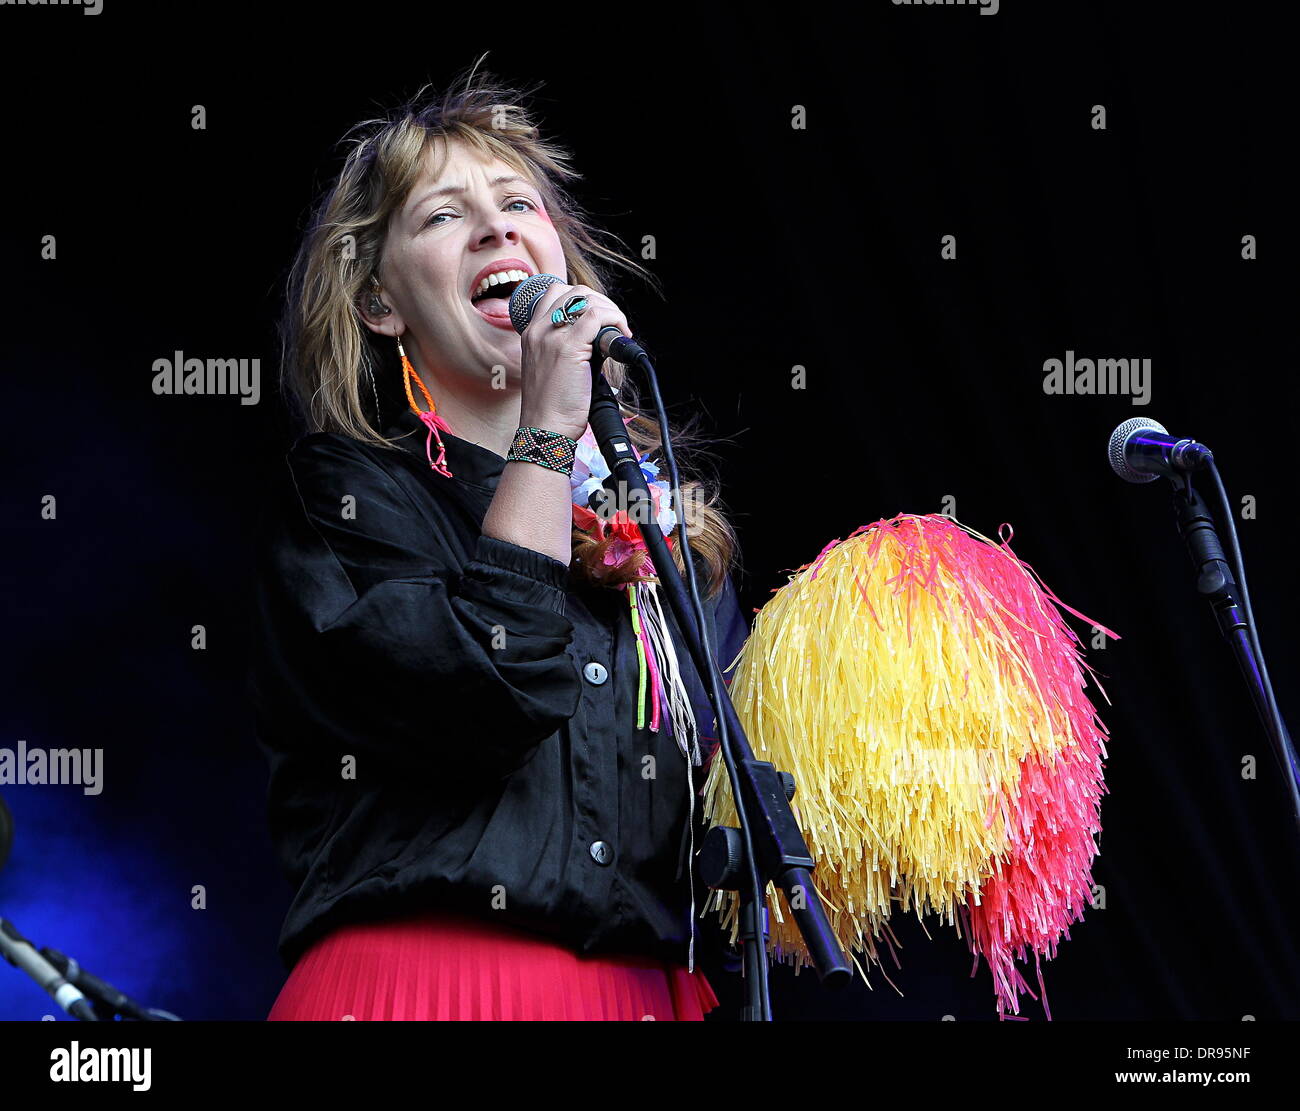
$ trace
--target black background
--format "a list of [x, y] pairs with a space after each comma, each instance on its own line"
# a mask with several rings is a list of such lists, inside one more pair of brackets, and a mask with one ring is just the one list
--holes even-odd
[[[1294, 536], [1286, 461], [1297, 405], [1290, 268], [1294, 65], [1263, 6], [1198, 12], [1189, 6], [1003, 4], [1001, 11], [868, 3], [854, 16], [792, 9], [779, 20], [657, 7], [625, 26], [616, 10], [368, 4], [332, 19], [318, 6], [138, 6], [107, 0], [105, 10], [0, 8], [0, 30], [19, 65], [4, 72], [4, 283], [6, 684], [0, 745], [104, 747], [105, 793], [88, 798], [72, 787], [4, 787], [18, 831], [0, 886], [0, 913], [142, 999], [190, 1018], [263, 1019], [284, 977], [273, 944], [291, 892], [276, 870], [263, 817], [264, 772], [243, 694], [248, 576], [261, 481], [291, 435], [273, 388], [283, 281], [309, 206], [339, 166], [342, 133], [430, 81], [439, 87], [488, 50], [487, 69], [517, 84], [547, 82], [535, 100], [546, 131], [575, 150], [582, 202], [633, 249], [653, 234], [666, 300], [630, 283], [614, 293], [652, 349], [673, 415], [703, 411], [719, 440], [717, 468], [744, 547], [740, 586], [747, 613], [830, 540], [879, 518], [944, 509], [988, 536], [1009, 521], [1015, 549], [1065, 601], [1123, 636], [1090, 656], [1114, 705], [1100, 707], [1111, 734], [1097, 882], [1107, 894], [1044, 970], [1055, 1020], [1299, 1018], [1295, 828], [1268, 744], [1174, 531], [1167, 483], [1128, 487], [1111, 473], [1102, 454], [1111, 428], [1137, 415], [1212, 445], [1233, 498], [1254, 497], [1258, 516], [1238, 522], [1253, 598], [1283, 715], [1293, 708]], [[810, 973], [773, 972], [775, 1012], [785, 1018], [993, 1019], [992, 984], [950, 928], [902, 923], [903, 969], [829, 999]], [[188, 356], [261, 358], [262, 402], [152, 394], [152, 361], [180, 349]], [[1152, 359], [1152, 399], [1045, 395], [1043, 361], [1076, 355]], [[0, 968], [0, 1018], [37, 1018], [51, 1006], [16, 970]], [[734, 978], [716, 985], [731, 1019], [741, 990]], [[58, 519], [40, 520], [43, 495], [58, 497]], [[944, 234], [957, 236], [957, 261], [939, 258]], [[42, 235], [57, 236], [57, 260], [40, 259]], [[192, 625], [206, 625], [208, 649], [190, 649]], [[1242, 236], [1257, 237], [1259, 260], [1242, 260]], [[207, 129], [190, 129], [194, 104], [207, 107]], [[790, 128], [792, 106], [806, 107], [807, 129]], [[207, 910], [190, 909], [194, 884], [205, 887]], [[807, 389], [791, 389], [792, 366], [806, 367]], [[1107, 129], [1092, 128], [1093, 105], [1106, 106]], [[1244, 757], [1258, 759], [1258, 779], [1241, 778]]]

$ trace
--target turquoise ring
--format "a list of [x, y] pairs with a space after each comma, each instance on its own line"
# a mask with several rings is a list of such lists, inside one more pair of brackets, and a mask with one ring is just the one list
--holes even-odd
[[557, 326], [575, 324], [577, 319], [588, 306], [588, 300], [580, 295], [574, 295], [567, 300], [562, 307], [555, 309], [551, 315], [552, 323]]

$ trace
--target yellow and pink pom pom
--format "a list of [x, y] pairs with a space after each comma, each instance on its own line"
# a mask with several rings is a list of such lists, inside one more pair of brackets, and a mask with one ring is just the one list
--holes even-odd
[[[795, 812], [818, 864], [813, 878], [840, 942], [849, 953], [879, 963], [876, 945], [895, 906], [959, 926], [976, 957], [989, 961], [999, 1014], [1019, 1013], [1018, 996], [1029, 989], [1015, 962], [1051, 956], [1091, 898], [1103, 770], [1105, 728], [1086, 695], [1081, 643], [1057, 607], [1095, 624], [1059, 601], [1003, 541], [1000, 545], [942, 515], [901, 515], [859, 528], [796, 571], [759, 612], [737, 664], [730, 692], [755, 754], [796, 776]], [[801, 967], [809, 962], [797, 929], [769, 888], [773, 956]], [[705, 788], [707, 814], [713, 824], [736, 824], [727, 778], [721, 761], [715, 761]], [[736, 896], [719, 892], [714, 901], [735, 935]]]

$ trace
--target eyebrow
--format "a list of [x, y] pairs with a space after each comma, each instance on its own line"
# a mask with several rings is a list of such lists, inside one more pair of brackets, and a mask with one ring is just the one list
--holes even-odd
[[[410, 211], [413, 215], [429, 200], [437, 197], [465, 193], [465, 186], [451, 185], [445, 185], [431, 190], [426, 193], [411, 207]], [[534, 188], [526, 179], [517, 174], [503, 174], [494, 178], [489, 182], [489, 186], [494, 188], [501, 185], [519, 182]]]

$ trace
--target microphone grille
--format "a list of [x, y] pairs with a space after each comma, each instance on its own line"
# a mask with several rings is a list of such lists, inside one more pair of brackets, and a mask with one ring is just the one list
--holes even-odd
[[1166, 428], [1152, 419], [1143, 417], [1136, 417], [1125, 421], [1116, 428], [1110, 437], [1108, 455], [1110, 466], [1119, 477], [1131, 483], [1144, 483], [1155, 481], [1160, 475], [1137, 471], [1128, 462], [1126, 452], [1127, 443], [1134, 433], [1144, 430], [1149, 430], [1168, 435]]
[[509, 302], [509, 311], [512, 324], [517, 332], [522, 334], [531, 321], [537, 301], [550, 285], [562, 281], [558, 277], [548, 274], [537, 274], [529, 277], [519, 284], [512, 293]]

